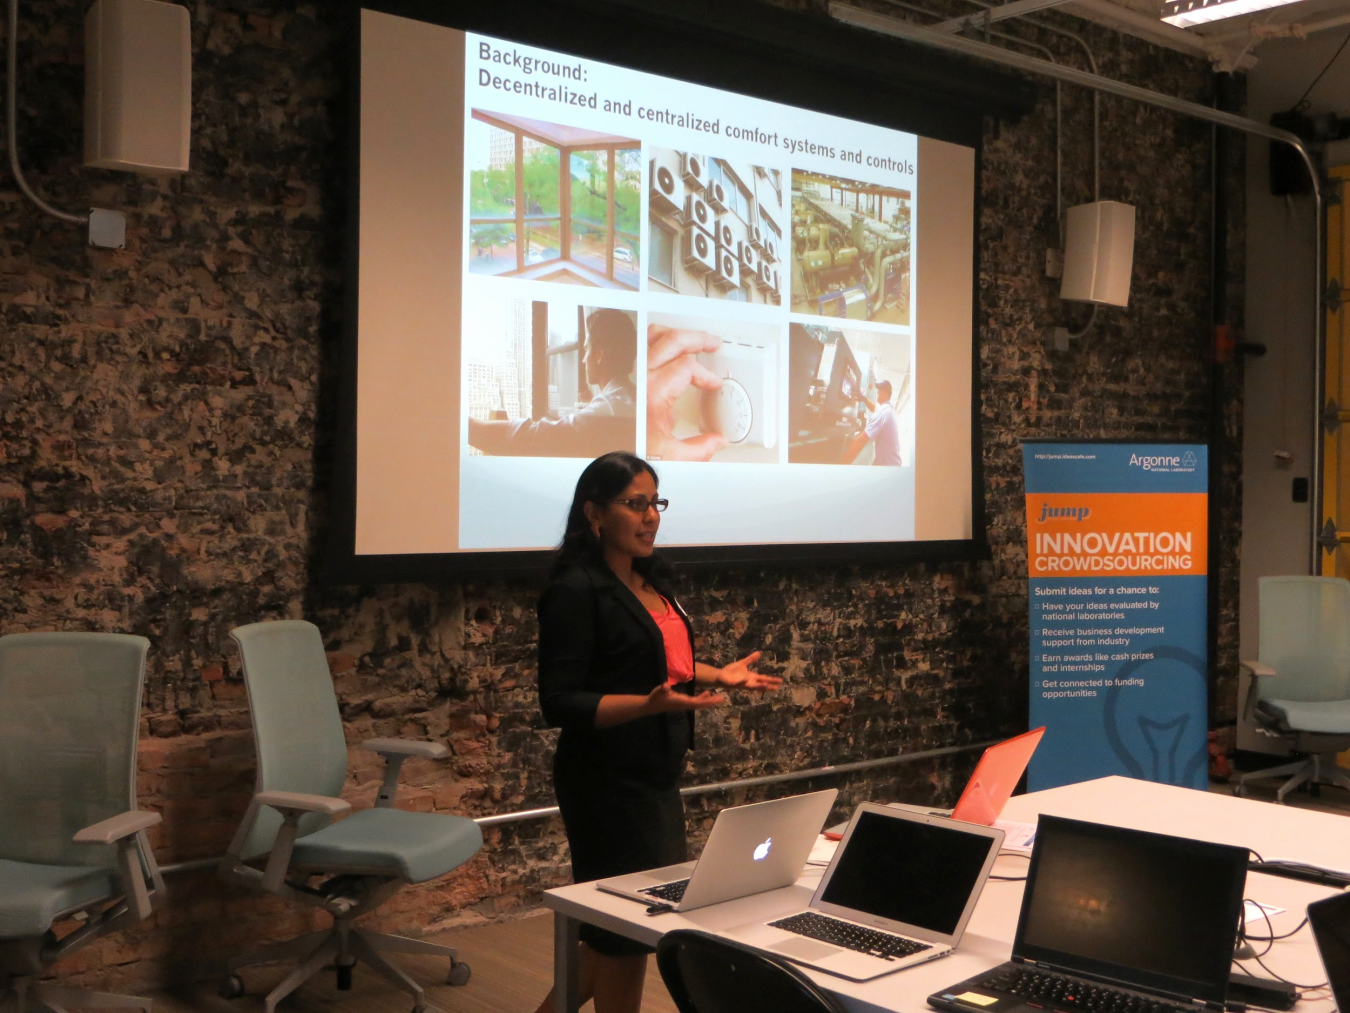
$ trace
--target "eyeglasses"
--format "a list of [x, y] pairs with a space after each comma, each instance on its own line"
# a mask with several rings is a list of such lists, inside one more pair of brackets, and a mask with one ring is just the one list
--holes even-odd
[[649, 508], [654, 509], [659, 513], [665, 511], [669, 504], [669, 500], [662, 498], [649, 498], [642, 496], [625, 499], [615, 499], [613, 503], [624, 506], [638, 514], [645, 514]]

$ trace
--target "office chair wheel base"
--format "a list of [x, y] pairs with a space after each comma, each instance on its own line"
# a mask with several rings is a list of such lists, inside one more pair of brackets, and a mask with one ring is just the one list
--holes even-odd
[[236, 974], [230, 974], [223, 980], [218, 991], [219, 996], [224, 999], [235, 999], [243, 997], [246, 993], [245, 985], [242, 978]]
[[462, 986], [467, 984], [470, 980], [472, 971], [470, 965], [464, 962], [456, 961], [451, 967], [446, 979], [446, 983], [455, 986]]

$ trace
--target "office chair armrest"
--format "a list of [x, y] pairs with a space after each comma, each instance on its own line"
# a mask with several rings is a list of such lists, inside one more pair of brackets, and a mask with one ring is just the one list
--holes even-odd
[[75, 843], [112, 844], [122, 839], [129, 837], [158, 824], [163, 820], [159, 813], [135, 810], [122, 813], [80, 830], [72, 837]]
[[352, 807], [350, 803], [340, 798], [304, 793], [269, 790], [255, 793], [250, 809], [250, 813], [232, 845], [226, 861], [237, 858], [237, 849], [242, 847], [246, 827], [251, 827], [259, 806], [266, 805], [279, 811], [284, 819], [273, 841], [261, 879], [263, 887], [272, 893], [281, 893], [285, 888], [285, 877], [288, 870], [302, 815], [306, 813], [321, 813], [331, 816], [349, 811]]
[[451, 751], [442, 743], [437, 742], [383, 738], [378, 738], [362, 742], [362, 748], [380, 753], [386, 762], [383, 781], [376, 798], [375, 807], [388, 808], [394, 805], [402, 762], [410, 756], [432, 759], [444, 759]]
[[[114, 816], [82, 829], [73, 836], [73, 842], [85, 844], [116, 845], [120, 885], [128, 910], [138, 921], [147, 917], [152, 913], [154, 899], [163, 895], [164, 883], [145, 831], [163, 821], [160, 813], [132, 810]], [[147, 886], [146, 875], [151, 881]]]
[[1258, 680], [1262, 678], [1278, 677], [1278, 673], [1273, 667], [1254, 660], [1243, 660], [1239, 662], [1240, 670], [1245, 672], [1252, 678], [1248, 684], [1242, 709], [1242, 720], [1257, 724], [1259, 731], [1271, 733], [1272, 729], [1268, 714], [1258, 714], [1259, 703]]
[[308, 812], [316, 812], [331, 815], [347, 812], [352, 808], [350, 803], [340, 798], [323, 796], [313, 794], [281, 791], [264, 791], [255, 794], [254, 799], [257, 803], [277, 809], [285, 816], [291, 813]]
[[443, 743], [427, 741], [384, 738], [369, 739], [361, 744], [361, 748], [379, 753], [387, 757], [391, 755], [410, 756], [433, 759], [442, 759], [449, 755], [449, 750]]

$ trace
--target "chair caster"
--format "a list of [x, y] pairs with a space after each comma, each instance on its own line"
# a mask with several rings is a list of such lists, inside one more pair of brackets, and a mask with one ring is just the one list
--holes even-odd
[[1231, 792], [1233, 796], [1241, 798], [1247, 798], [1250, 794], [1250, 790], [1245, 784], [1239, 783], [1234, 783], [1231, 788]]
[[470, 965], [461, 961], [457, 961], [452, 964], [446, 979], [447, 984], [455, 986], [461, 986], [466, 985], [469, 981], [472, 973]]
[[349, 964], [345, 965], [338, 964], [335, 969], [336, 971], [336, 986], [338, 990], [349, 991], [352, 987], [353, 974], [352, 976], [353, 965]]
[[243, 997], [246, 993], [245, 986], [242, 978], [236, 974], [229, 974], [222, 982], [218, 990], [218, 994], [221, 998], [229, 1000]]

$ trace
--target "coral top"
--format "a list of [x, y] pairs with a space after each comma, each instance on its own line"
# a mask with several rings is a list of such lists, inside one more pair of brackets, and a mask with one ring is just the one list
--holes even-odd
[[687, 627], [672, 603], [663, 597], [666, 608], [664, 612], [649, 611], [661, 632], [664, 643], [668, 674], [668, 684], [673, 685], [694, 679], [694, 661]]

